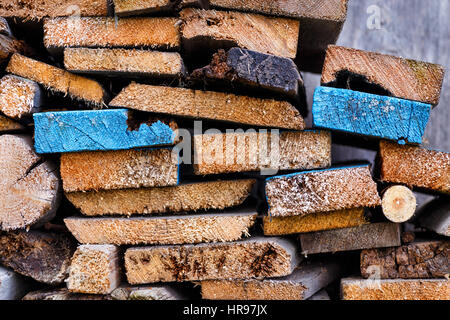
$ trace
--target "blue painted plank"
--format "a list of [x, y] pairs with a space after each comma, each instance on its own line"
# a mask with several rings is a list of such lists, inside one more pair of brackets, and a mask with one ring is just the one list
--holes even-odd
[[385, 96], [380, 96], [372, 94], [343, 89], [327, 87], [319, 87], [315, 90], [312, 110], [313, 118], [313, 125], [316, 127], [356, 134], [404, 142], [420, 144], [428, 122], [432, 106], [424, 103]]
[[175, 143], [175, 132], [166, 124], [158, 120], [151, 123], [142, 123], [137, 130], [130, 129], [127, 123], [129, 114], [129, 110], [125, 109], [109, 109], [107, 110], [74, 111], [37, 113], [33, 114], [35, 130], [35, 148], [37, 153], [62, 153], [67, 152], [90, 151], [121, 150], [141, 147], [171, 145]]

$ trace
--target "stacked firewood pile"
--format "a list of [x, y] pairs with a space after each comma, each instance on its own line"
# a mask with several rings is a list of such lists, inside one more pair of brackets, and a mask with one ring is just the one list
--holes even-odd
[[[445, 71], [442, 66], [334, 45], [345, 21], [348, 0], [249, 1], [233, 0], [194, 1], [152, 0], [76, 0], [0, 1], [0, 59], [3, 73], [0, 83], [0, 259], [0, 299], [47, 299], [240, 299], [244, 300], [363, 299], [449, 299], [450, 154], [420, 147], [429, 116], [438, 103]], [[377, 149], [377, 163], [333, 163], [331, 156], [332, 142]], [[321, 86], [315, 90], [311, 114], [306, 106], [305, 88], [300, 71], [322, 72]], [[418, 210], [414, 191], [437, 195], [435, 199]], [[305, 124], [312, 114], [312, 130]]]

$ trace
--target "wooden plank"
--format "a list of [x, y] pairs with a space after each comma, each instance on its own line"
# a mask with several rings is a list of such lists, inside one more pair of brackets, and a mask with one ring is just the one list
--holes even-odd
[[189, 300], [187, 296], [176, 286], [164, 284], [159, 285], [145, 286], [137, 286], [123, 285], [114, 290], [110, 295], [112, 299], [117, 300]]
[[269, 236], [294, 234], [336, 229], [355, 227], [369, 223], [365, 217], [365, 210], [362, 208], [354, 208], [356, 209], [336, 210], [338, 211], [312, 213], [304, 216], [274, 217], [265, 216], [263, 219], [263, 225], [264, 235]]
[[236, 12], [230, 12], [211, 10], [204, 10], [192, 8], [187, 8], [180, 11], [180, 16], [183, 21], [181, 29], [183, 48], [191, 55], [197, 51], [201, 51], [205, 46], [209, 49], [215, 49], [235, 47], [241, 47], [247, 49], [275, 55], [288, 58], [295, 58], [297, 50], [297, 46], [299, 34], [299, 22], [293, 19], [271, 17], [255, 14]]
[[342, 272], [342, 266], [334, 259], [326, 259], [322, 262], [318, 261], [310, 263], [306, 263], [302, 264], [290, 275], [280, 278], [257, 280], [258, 279], [244, 280], [223, 280], [201, 281], [201, 288], [202, 298], [212, 300], [305, 300], [309, 298], [317, 292], [335, 280], [339, 278]]
[[431, 105], [413, 101], [349, 90], [325, 87], [318, 87], [315, 91], [312, 109], [313, 121], [313, 126], [348, 133], [412, 143], [422, 143], [422, 138], [425, 132], [431, 110]]
[[450, 194], [450, 154], [445, 152], [440, 152], [423, 148], [417, 146], [401, 145], [385, 141], [381, 141], [378, 157], [379, 163], [380, 179], [385, 182], [405, 184], [411, 187], [420, 188], [435, 192]]
[[434, 199], [424, 205], [420, 208], [418, 213], [419, 219], [419, 225], [446, 237], [450, 237], [450, 201], [444, 197], [440, 198]]
[[401, 223], [405, 222], [409, 220], [413, 217], [416, 210], [417, 203], [416, 198], [412, 191], [408, 188], [404, 186], [398, 185], [396, 186], [392, 186], [388, 188], [383, 192], [382, 199], [382, 211], [385, 217], [392, 222], [397, 223]]
[[2, 133], [18, 131], [22, 131], [25, 129], [21, 124], [10, 119], [0, 114], [0, 134]]
[[34, 301], [47, 300], [57, 301], [76, 300], [112, 300], [108, 295], [86, 294], [75, 293], [71, 292], [66, 288], [51, 288], [49, 289], [44, 289], [30, 292], [25, 295], [22, 300]]
[[9, 269], [0, 266], [0, 300], [17, 300], [22, 298], [29, 289], [30, 284], [24, 278], [18, 274]]
[[129, 284], [135, 284], [159, 282], [216, 280], [225, 279], [243, 279], [265, 277], [279, 277], [291, 274], [297, 265], [300, 259], [297, 254], [295, 245], [288, 240], [275, 238], [253, 238], [251, 239], [237, 242], [227, 243], [191, 245], [130, 248], [125, 252], [125, 264], [127, 277]]
[[[443, 67], [439, 65], [377, 53], [336, 46], [330, 46], [327, 51], [322, 76], [321, 83], [324, 85], [335, 84], [340, 85], [339, 82], [352, 81], [362, 81], [382, 88], [390, 95], [408, 100], [413, 100], [433, 105], [437, 105], [439, 102], [440, 94], [445, 72]], [[352, 78], [357, 76], [361, 79]]]
[[179, 166], [177, 160], [173, 157], [171, 149], [161, 148], [163, 149], [148, 149], [96, 152], [66, 153], [61, 155], [60, 169], [63, 186], [65, 192], [119, 189], [128, 188], [171, 186], [178, 184]]
[[30, 137], [15, 135], [0, 135], [0, 184], [0, 230], [6, 231], [25, 228], [47, 222], [53, 218], [59, 205], [60, 195], [60, 183], [56, 168], [49, 162], [43, 159], [35, 153], [32, 146], [32, 142]]
[[172, 50], [178, 50], [180, 46], [180, 36], [177, 24], [177, 18], [169, 18], [163, 17], [153, 18], [149, 17], [131, 18], [122, 18], [117, 20], [109, 17], [83, 17], [74, 22], [69, 18], [44, 19], [44, 45], [48, 50], [57, 52], [66, 47], [102, 47], [109, 48], [132, 47]]
[[170, 11], [174, 10], [177, 1], [169, 0], [113, 0], [114, 6], [114, 11], [116, 15], [120, 17], [134, 15], [158, 14], [170, 12]]
[[354, 166], [304, 172], [272, 177], [267, 179], [265, 189], [267, 200], [269, 207], [269, 216], [304, 216], [312, 213], [323, 212], [364, 207], [373, 207], [381, 204], [381, 200], [377, 191], [377, 185], [372, 179], [371, 174], [367, 165]]
[[34, 81], [42, 85], [52, 92], [56, 92], [65, 95], [67, 95], [73, 99], [83, 101], [88, 104], [99, 106], [103, 105], [105, 96], [103, 89], [99, 83], [93, 80], [72, 74], [66, 71], [44, 63], [21, 55], [16, 53], [12, 55], [8, 65], [6, 71], [14, 74]]
[[305, 126], [304, 121], [297, 109], [288, 102], [242, 96], [226, 93], [159, 86], [132, 83], [126, 87], [108, 104], [112, 107], [124, 107], [137, 110], [193, 118], [217, 120], [259, 126], [303, 130]]
[[251, 179], [244, 179], [240, 180], [216, 181], [182, 184], [177, 186], [149, 188], [110, 190], [105, 190], [86, 192], [71, 192], [64, 194], [84, 215], [93, 216], [113, 215], [117, 214], [124, 215], [147, 215], [161, 213], [168, 213], [185, 212], [212, 209], [217, 209], [221, 210], [226, 208], [241, 205], [247, 197], [249, 197], [256, 180]]
[[183, 61], [179, 53], [173, 52], [162, 52], [146, 50], [126, 49], [101, 49], [79, 48], [66, 48], [64, 51], [64, 64], [66, 69], [70, 72], [88, 74], [97, 74], [107, 76], [142, 77], [149, 78], [176, 78], [181, 77], [184, 73], [184, 66]]
[[379, 280], [374, 284], [374, 280], [368, 279], [363, 279], [356, 277], [351, 278], [345, 278], [341, 280], [341, 296], [343, 300], [449, 300], [450, 282], [446, 279], [391, 279]]
[[383, 279], [388, 279], [405, 278], [409, 279], [430, 278], [442, 278], [449, 274], [450, 268], [450, 241], [421, 241], [395, 248], [370, 249], [361, 251], [361, 274], [365, 279], [374, 276]]
[[75, 15], [86, 16], [106, 16], [108, 13], [108, 0], [42, 0], [38, 2], [33, 0], [0, 0], [0, 16], [15, 18], [21, 18], [27, 20], [34, 20], [46, 17], [69, 16]]
[[220, 83], [225, 83], [229, 85], [254, 88], [265, 90], [278, 94], [282, 94], [288, 98], [299, 100], [305, 89], [302, 77], [297, 68], [294, 62], [290, 59], [262, 53], [259, 52], [235, 47], [227, 51], [221, 49], [214, 54], [210, 64], [202, 68], [194, 70], [189, 78], [198, 82], [207, 82], [215, 81]]
[[324, 131], [307, 131], [272, 133], [264, 133], [253, 131], [213, 134], [193, 135], [194, 153], [198, 159], [193, 165], [195, 175], [201, 175], [253, 171], [266, 169], [281, 170], [302, 170], [331, 167], [331, 135]]
[[332, 252], [345, 251], [349, 251], [372, 248], [401, 246], [399, 224], [387, 223], [373, 223], [356, 227], [342, 229], [322, 231], [311, 233], [301, 234], [299, 239], [301, 244], [302, 251], [306, 254], [311, 254]]
[[155, 118], [147, 115], [144, 119], [137, 114], [125, 109], [110, 109], [103, 110], [48, 112], [34, 114], [35, 138], [35, 148], [38, 153], [60, 153], [84, 151], [96, 151], [123, 150], [142, 147], [174, 145], [177, 126], [173, 121]]
[[54, 285], [63, 283], [67, 277], [71, 258], [76, 246], [72, 237], [67, 234], [62, 234], [46, 233], [38, 231], [18, 231], [14, 232], [4, 233], [0, 235], [0, 263], [25, 276], [30, 277], [40, 282], [47, 284]]
[[33, 81], [12, 75], [5, 75], [0, 81], [0, 111], [5, 115], [13, 119], [18, 119], [30, 117], [32, 113], [40, 111], [41, 97], [41, 91], [39, 85]]
[[71, 261], [69, 277], [67, 283], [67, 288], [72, 292], [94, 294], [109, 294], [120, 285], [120, 279], [119, 248], [113, 245], [80, 245], [75, 252]]
[[90, 218], [72, 217], [64, 219], [66, 226], [81, 244], [115, 244], [120, 245], [155, 244], [165, 244], [169, 245], [211, 242], [223, 242], [239, 240], [249, 235], [249, 228], [255, 224], [257, 212], [237, 212], [179, 216], [134, 218], [121, 218], [117, 217], [105, 218]]

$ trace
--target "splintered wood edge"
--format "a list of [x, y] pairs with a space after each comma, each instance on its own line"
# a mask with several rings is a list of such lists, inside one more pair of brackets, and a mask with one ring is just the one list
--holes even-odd
[[415, 213], [417, 204], [415, 196], [411, 190], [407, 187], [398, 185], [390, 187], [385, 191], [382, 197], [382, 207], [383, 213], [387, 219], [395, 223], [400, 223], [405, 222], [411, 219]]

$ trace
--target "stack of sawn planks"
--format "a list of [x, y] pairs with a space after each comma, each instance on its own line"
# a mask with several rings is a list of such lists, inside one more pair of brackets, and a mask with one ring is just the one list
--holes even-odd
[[[265, 1], [211, 0], [206, 10], [195, 1], [144, 0], [140, 1], [114, 0], [113, 17], [106, 1], [45, 1], [48, 6], [25, 6], [19, 1], [0, 2], [0, 15], [5, 16], [1, 35], [15, 46], [3, 45], [5, 74], [0, 81], [0, 156], [1, 167], [0, 240], [0, 280], [0, 297], [32, 299], [194, 299], [199, 296], [192, 283], [200, 283], [202, 299], [276, 299], [297, 300], [338, 298], [334, 289], [339, 282], [341, 299], [448, 299], [449, 250], [448, 246], [450, 154], [420, 148], [429, 114], [438, 103], [444, 72], [438, 65], [334, 46], [346, 17], [347, 0]], [[375, 145], [380, 154], [372, 172], [370, 164], [333, 165], [331, 157], [331, 131], [336, 139], [353, 145], [358, 138]], [[299, 70], [322, 72], [322, 86], [316, 89], [312, 110], [314, 130], [307, 130], [303, 116], [307, 115], [303, 81]], [[45, 51], [14, 38], [12, 31], [24, 29], [16, 20], [39, 19], [31, 33], [42, 30]], [[413, 189], [443, 195], [417, 212]], [[202, 120], [203, 129], [197, 132], [193, 120]], [[425, 236], [425, 240], [416, 239], [416, 233]]]

